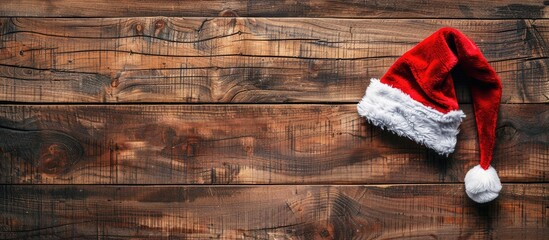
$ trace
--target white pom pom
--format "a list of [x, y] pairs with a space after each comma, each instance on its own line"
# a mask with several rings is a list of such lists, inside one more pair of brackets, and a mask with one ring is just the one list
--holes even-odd
[[490, 166], [487, 170], [483, 169], [480, 165], [475, 166], [475, 167], [468, 171], [464, 179], [465, 183], [465, 187], [467, 195], [473, 200], [478, 203], [484, 203], [489, 202], [497, 198], [502, 187], [500, 180], [495, 169]]

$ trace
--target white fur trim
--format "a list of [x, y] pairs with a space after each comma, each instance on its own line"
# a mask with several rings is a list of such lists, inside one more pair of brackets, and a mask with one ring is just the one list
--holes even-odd
[[495, 169], [491, 166], [486, 170], [479, 165], [477, 165], [467, 172], [464, 180], [465, 182], [465, 187], [467, 195], [473, 200], [478, 203], [485, 203], [493, 200], [498, 197], [499, 193], [502, 188], [501, 182]]
[[434, 150], [439, 154], [446, 155], [454, 151], [460, 124], [465, 115], [461, 110], [455, 110], [444, 114], [413, 99], [401, 90], [380, 82], [379, 79], [371, 79], [371, 83], [367, 89], [364, 97], [359, 103], [357, 107], [359, 115], [365, 117], [371, 123], [375, 125], [389, 130], [401, 136], [406, 136], [414, 141]]

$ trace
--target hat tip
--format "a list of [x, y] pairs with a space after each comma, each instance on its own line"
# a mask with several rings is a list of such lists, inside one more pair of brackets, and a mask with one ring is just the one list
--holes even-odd
[[501, 182], [495, 169], [491, 166], [487, 169], [483, 169], [479, 164], [468, 171], [464, 179], [465, 183], [465, 189], [468, 196], [474, 201], [478, 203], [484, 203], [489, 202], [497, 198], [502, 188]]

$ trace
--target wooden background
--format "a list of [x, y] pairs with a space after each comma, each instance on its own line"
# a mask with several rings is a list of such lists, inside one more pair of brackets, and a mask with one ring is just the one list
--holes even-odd
[[[127, 239], [144, 238], [167, 239], [488, 239], [549, 239], [549, 1], [354, 1], [333, 0], [205, 1], [81, 1], [4, 0], [0, 5], [0, 239]], [[499, 198], [488, 204], [475, 204], [464, 195], [463, 178], [467, 170], [478, 163], [478, 144], [468, 87], [456, 82], [460, 104], [466, 115], [455, 153], [447, 157], [372, 126], [358, 116], [355, 107], [372, 77], [380, 77], [399, 56], [443, 25], [458, 28], [476, 42], [504, 82], [493, 166], [498, 170], [504, 187]]]

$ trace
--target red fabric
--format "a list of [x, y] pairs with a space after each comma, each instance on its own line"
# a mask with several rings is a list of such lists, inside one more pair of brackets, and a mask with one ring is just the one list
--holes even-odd
[[383, 83], [402, 90], [416, 100], [443, 113], [459, 109], [454, 88], [454, 78], [458, 81], [467, 81], [470, 86], [477, 126], [480, 150], [480, 164], [482, 168], [486, 169], [490, 166], [495, 139], [495, 133], [498, 110], [501, 97], [501, 82], [496, 73], [484, 57], [474, 42], [457, 30], [452, 28], [442, 28], [434, 33], [407, 52], [394, 63], [380, 81]]

